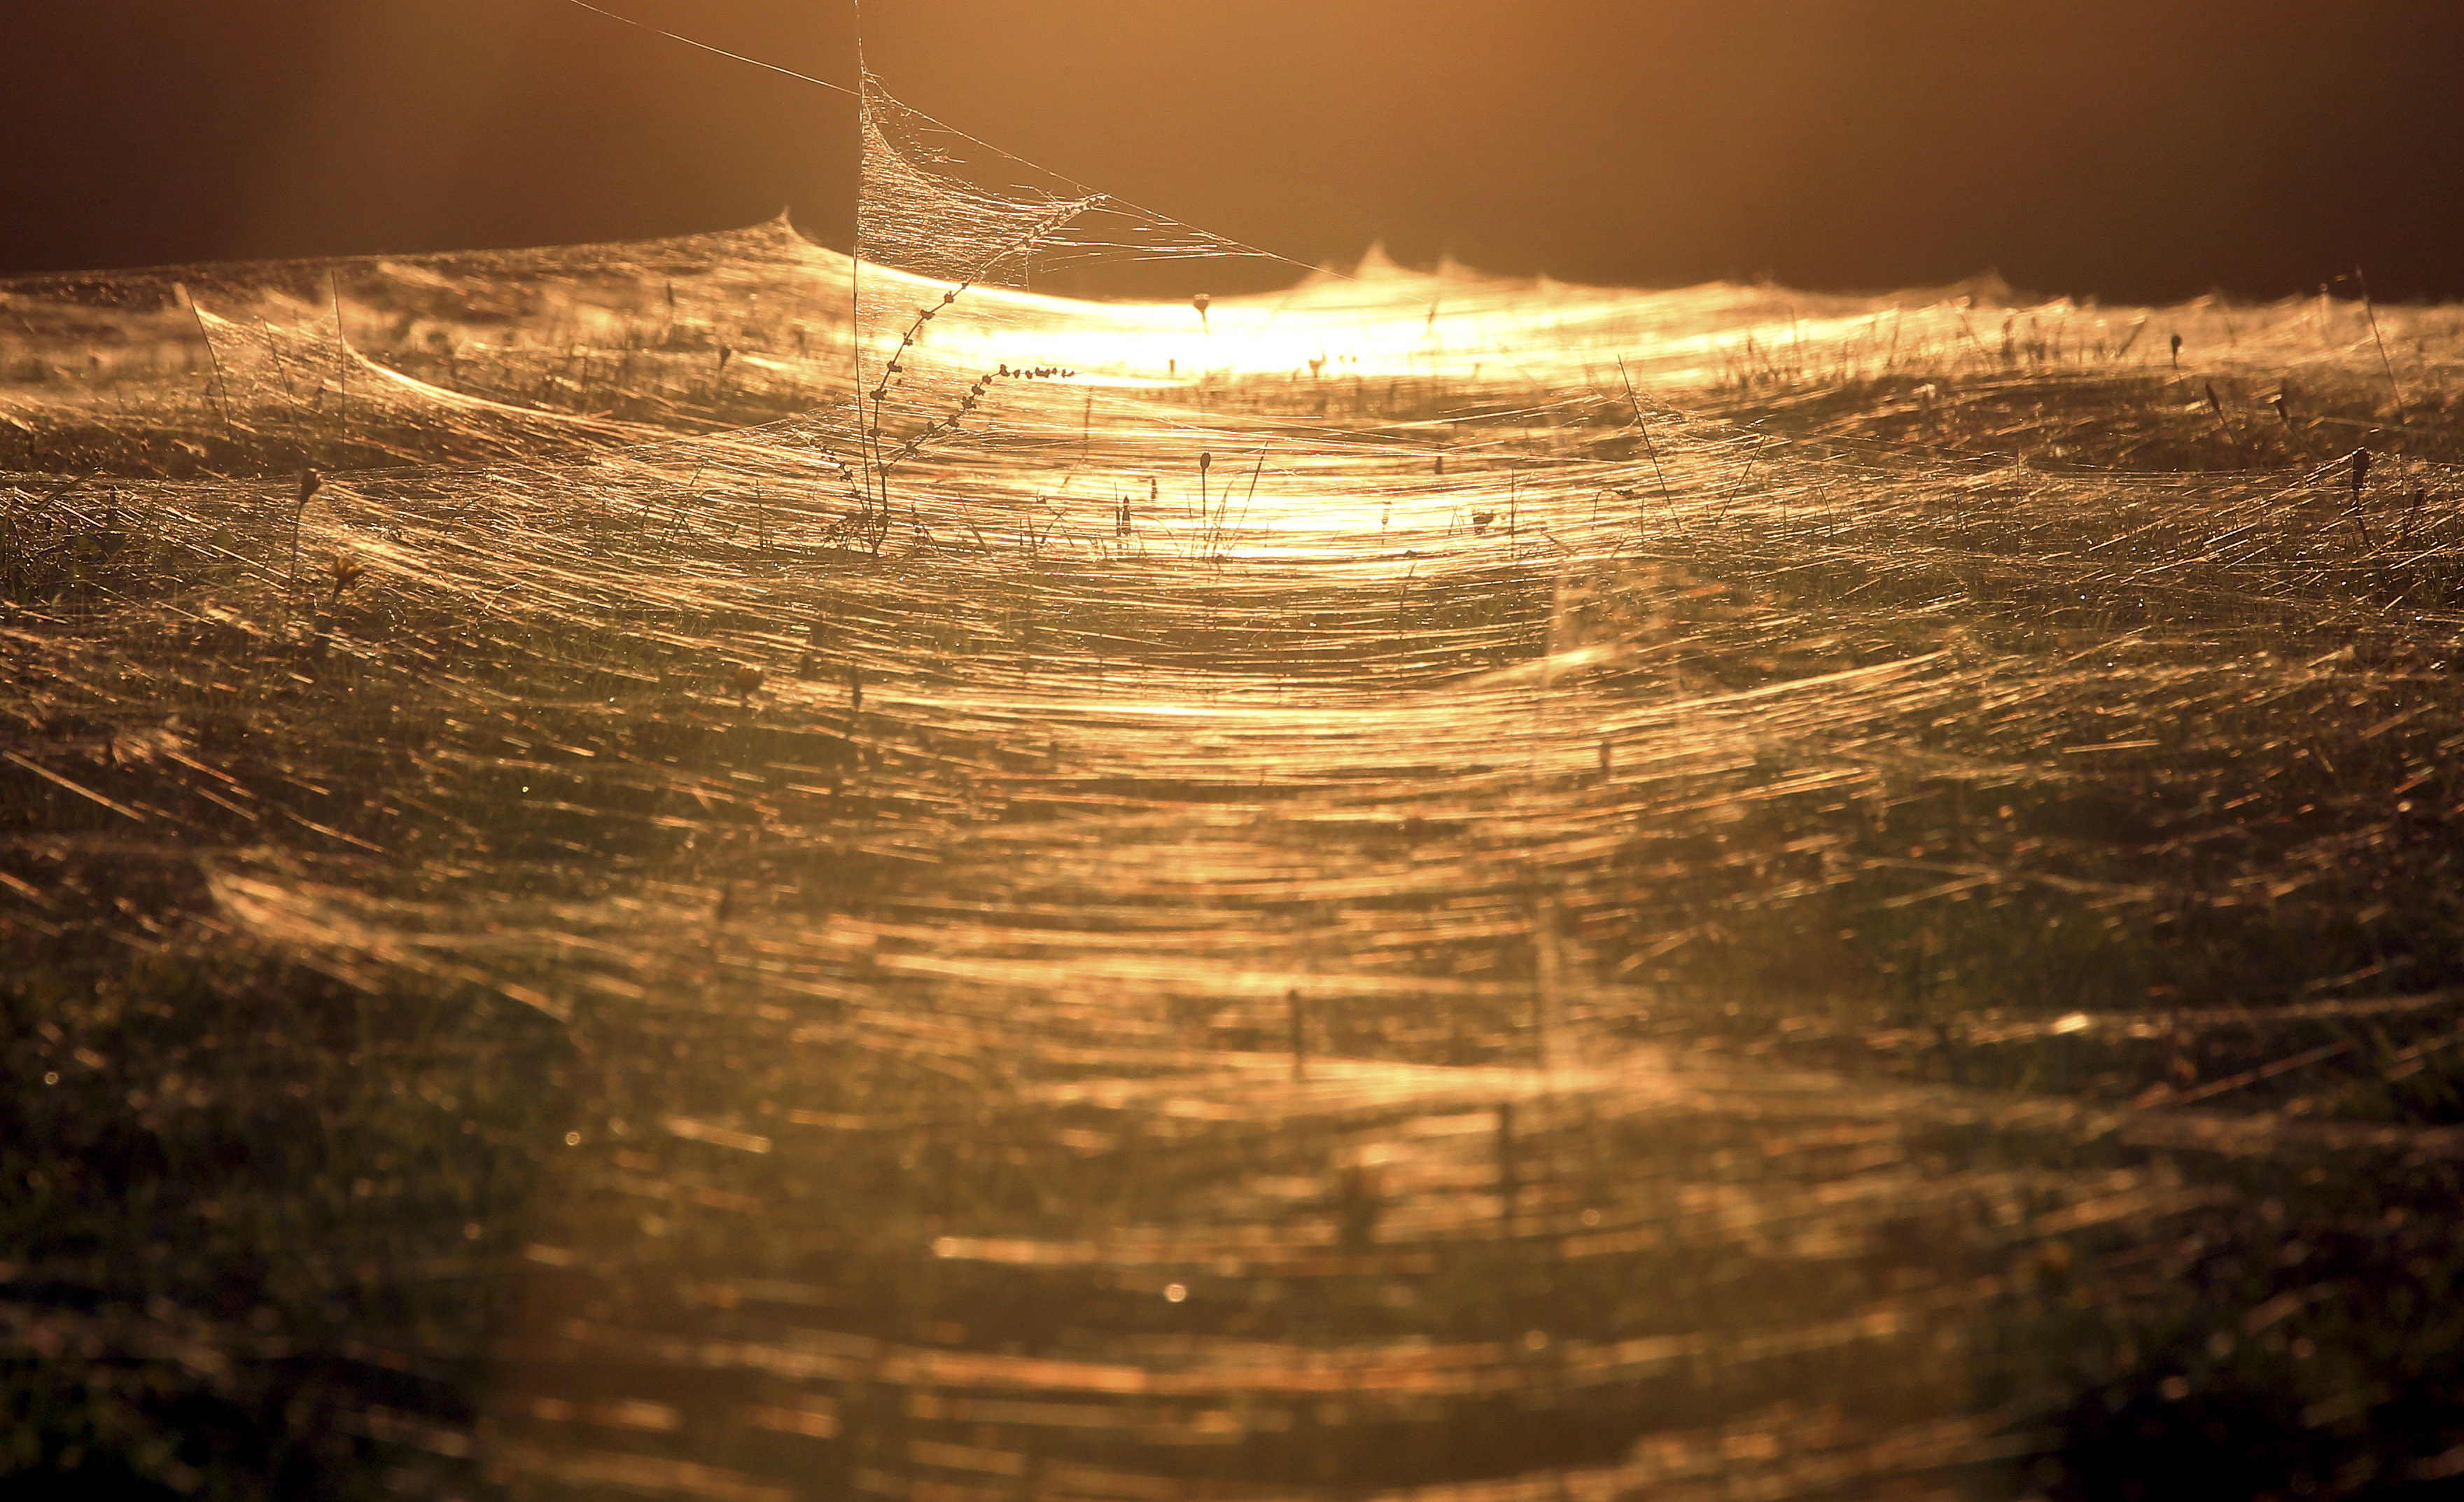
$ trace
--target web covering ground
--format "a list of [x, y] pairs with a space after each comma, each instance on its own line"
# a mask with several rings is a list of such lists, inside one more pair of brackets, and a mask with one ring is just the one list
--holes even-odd
[[10, 1095], [6, 1317], [17, 1421], [175, 1490], [305, 1494], [1028, 1497], [2095, 1496], [2123, 1485], [2389, 1495], [2464, 1472], [2454, 1312], [2459, 971], [2457, 314], [2334, 298], [2126, 311], [2028, 301], [1991, 285], [1870, 299], [1733, 286], [1622, 293], [1382, 267], [1204, 306], [1079, 302], [1032, 290], [1034, 258], [1239, 251], [1063, 185], [990, 188], [876, 91], [861, 269], [781, 224], [650, 245], [18, 281], [4, 422]]

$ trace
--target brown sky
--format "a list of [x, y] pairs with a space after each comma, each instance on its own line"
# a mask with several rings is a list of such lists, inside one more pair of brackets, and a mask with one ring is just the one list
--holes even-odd
[[[915, 105], [1085, 181], [1305, 260], [1350, 257], [1378, 238], [1408, 261], [1451, 253], [1481, 267], [1598, 281], [1666, 283], [1766, 273], [1800, 286], [1865, 288], [1940, 282], [1994, 266], [2022, 287], [2118, 298], [2297, 292], [2361, 262], [2384, 295], [2464, 296], [2464, 18], [2449, 0], [1943, 3], [1939, 0], [870, 0], [864, 21], [872, 66]], [[794, 206], [800, 223], [844, 244], [853, 178], [850, 101], [634, 33], [555, 0], [84, 0], [19, 8], [0, 58], [0, 271], [273, 255], [557, 242], [726, 227]], [[845, 0], [615, 0], [615, 8], [828, 78], [853, 77], [853, 7]]]

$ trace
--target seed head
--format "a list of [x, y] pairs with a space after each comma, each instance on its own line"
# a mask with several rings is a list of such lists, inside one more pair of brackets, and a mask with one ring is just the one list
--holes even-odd
[[367, 566], [349, 551], [342, 550], [336, 553], [326, 568], [332, 583], [333, 597], [338, 602], [344, 591], [361, 581], [368, 571]]

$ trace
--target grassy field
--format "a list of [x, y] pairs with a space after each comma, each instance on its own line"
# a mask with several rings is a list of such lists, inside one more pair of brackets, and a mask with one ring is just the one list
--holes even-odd
[[1379, 269], [1206, 310], [971, 294], [935, 337], [1047, 358], [870, 486], [849, 473], [847, 262], [779, 225], [651, 246], [14, 281], [0, 308], [0, 1470], [13, 1495], [824, 1498], [2431, 1497], [2464, 1474], [2458, 1160], [2464, 1154], [2464, 528], [2457, 474], [2464, 314], [2353, 298], [2101, 310], [1980, 286], [1862, 299], [1733, 285], [1634, 294]]

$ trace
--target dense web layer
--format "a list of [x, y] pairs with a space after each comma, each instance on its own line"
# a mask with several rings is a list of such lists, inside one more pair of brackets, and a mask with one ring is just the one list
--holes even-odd
[[[264, 1413], [292, 1453], [413, 1495], [997, 1498], [2100, 1495], [2189, 1453], [2259, 1478], [2451, 1474], [2457, 1316], [2422, 1293], [2463, 1272], [2455, 1229], [2464, 550], [2449, 400], [2464, 334], [2455, 313], [2327, 301], [2102, 311], [1977, 287], [1864, 299], [1734, 286], [1629, 293], [1379, 267], [1200, 307], [1063, 299], [1028, 276], [1051, 257], [1240, 251], [974, 150], [868, 85], [861, 267], [776, 225], [657, 244], [10, 284], [0, 485], [8, 831], [0, 846], [13, 1086], [0, 1166], [39, 1200], [9, 1226], [8, 1336], [142, 1442], [210, 1413]], [[200, 1451], [163, 1450], [163, 1476], [245, 1491]]]

